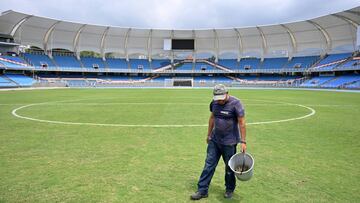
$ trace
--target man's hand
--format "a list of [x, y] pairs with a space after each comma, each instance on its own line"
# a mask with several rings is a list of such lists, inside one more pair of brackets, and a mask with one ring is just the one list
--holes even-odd
[[209, 142], [211, 139], [210, 135], [209, 137], [208, 135], [206, 139], [207, 144], [209, 144]]
[[244, 153], [246, 152], [246, 144], [245, 143], [241, 143], [241, 152]]

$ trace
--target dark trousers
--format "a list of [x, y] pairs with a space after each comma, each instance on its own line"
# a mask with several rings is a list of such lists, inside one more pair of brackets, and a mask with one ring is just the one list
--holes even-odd
[[228, 165], [228, 162], [233, 155], [236, 154], [236, 145], [222, 145], [210, 140], [207, 149], [207, 155], [204, 168], [200, 177], [198, 184], [198, 191], [202, 193], [203, 194], [207, 194], [210, 183], [215, 171], [217, 165], [221, 155], [222, 157], [226, 167], [225, 168], [225, 181], [226, 191], [234, 191], [236, 185], [236, 181], [234, 173], [230, 168]]

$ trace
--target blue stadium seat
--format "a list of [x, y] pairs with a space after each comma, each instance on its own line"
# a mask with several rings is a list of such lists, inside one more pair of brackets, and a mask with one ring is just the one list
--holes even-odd
[[360, 76], [352, 75], [343, 75], [345, 76], [340, 76], [336, 78], [321, 85], [321, 87], [332, 88], [336, 88], [343, 87], [345, 84], [352, 83], [356, 82], [360, 80]]
[[327, 56], [318, 63], [317, 66], [319, 66], [327, 64], [338, 61], [343, 60], [351, 56], [353, 54], [351, 53], [345, 53], [341, 54], [331, 54]]
[[1, 64], [6, 67], [11, 68], [28, 68], [29, 66], [26, 61], [19, 57], [15, 56], [0, 56], [0, 67], [1, 65]]
[[32, 78], [24, 75], [14, 74], [5, 74], [5, 78], [6, 77], [15, 83], [22, 87], [26, 87], [31, 86], [37, 81]]
[[56, 66], [53, 62], [48, 56], [44, 54], [40, 54], [24, 53], [24, 58], [28, 60], [33, 66], [40, 67], [44, 64], [45, 64], [49, 67], [56, 67]]
[[194, 71], [206, 71], [217, 70], [217, 69], [210, 65], [206, 63], [195, 63], [195, 66]]
[[309, 68], [315, 63], [319, 60], [319, 56], [304, 56], [300, 57], [294, 57], [283, 67], [286, 69], [294, 69], [292, 68], [299, 69], [305, 69]]
[[4, 88], [5, 87], [16, 87], [17, 85], [12, 81], [11, 80], [4, 76], [0, 76], [0, 87]]
[[82, 68], [81, 63], [74, 57], [76, 56], [64, 56], [54, 55], [53, 57], [56, 62], [59, 66], [60, 67], [64, 69], [69, 68], [76, 68], [74, 69]]
[[127, 59], [119, 58], [106, 58], [106, 63], [108, 67], [108, 68], [113, 69], [128, 69], [128, 64], [126, 60]]
[[89, 57], [82, 57], [81, 60], [84, 67], [85, 68], [93, 68], [97, 67], [101, 69], [102, 69], [106, 68], [104, 63], [102, 59], [103, 58]]
[[226, 67], [226, 68], [234, 70], [239, 69], [239, 62], [238, 64], [237, 59], [219, 59], [218, 64], [220, 64], [222, 66]]
[[151, 65], [152, 69], [155, 69], [163, 67], [171, 64], [171, 61], [166, 59], [154, 59], [151, 61]]
[[185, 64], [180, 64], [177, 68], [176, 66], [176, 70], [185, 71], [192, 71], [193, 69], [194, 64], [192, 63], [183, 63]]
[[306, 81], [299, 86], [303, 87], [319, 87], [323, 84], [331, 80], [335, 79], [335, 76], [323, 76], [321, 77], [317, 77], [311, 78], [311, 79]]
[[150, 66], [150, 64], [148, 60], [146, 59], [131, 59], [129, 60], [131, 69], [136, 70], [147, 70], [151, 69]]
[[283, 68], [288, 61], [288, 58], [265, 58], [261, 66], [262, 69], [279, 69]]
[[249, 69], [258, 69], [260, 64], [260, 59], [256, 58], [242, 58], [240, 61], [239, 67], [242, 71], [243, 70], [248, 68]]

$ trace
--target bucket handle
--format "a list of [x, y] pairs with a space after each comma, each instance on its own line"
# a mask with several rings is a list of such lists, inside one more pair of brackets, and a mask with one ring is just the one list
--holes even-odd
[[244, 172], [245, 164], [245, 152], [242, 152], [243, 156], [243, 160], [242, 167], [240, 174], [241, 176], [243, 172]]

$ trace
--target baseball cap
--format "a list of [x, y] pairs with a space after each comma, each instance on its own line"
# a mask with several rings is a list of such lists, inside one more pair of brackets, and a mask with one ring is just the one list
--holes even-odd
[[214, 87], [213, 92], [213, 100], [217, 101], [218, 100], [224, 100], [226, 97], [226, 93], [227, 95], [228, 91], [225, 85], [221, 84], [218, 84]]

